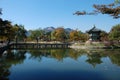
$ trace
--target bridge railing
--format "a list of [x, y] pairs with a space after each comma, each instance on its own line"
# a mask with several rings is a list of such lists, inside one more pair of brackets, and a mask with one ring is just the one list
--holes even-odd
[[26, 48], [28, 49], [31, 48], [29, 49], [36, 48], [69, 48], [70, 44], [71, 43], [54, 43], [48, 44], [50, 43], [16, 43], [18, 44], [14, 43], [10, 45], [10, 48], [13, 49], [13, 48], [22, 49]]

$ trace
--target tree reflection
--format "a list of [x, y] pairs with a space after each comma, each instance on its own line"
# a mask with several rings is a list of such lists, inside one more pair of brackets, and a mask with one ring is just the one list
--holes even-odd
[[102, 56], [98, 53], [91, 53], [93, 54], [88, 54], [88, 59], [85, 61], [87, 62], [93, 66], [95, 68], [97, 64], [101, 64], [103, 62], [101, 60]]
[[0, 80], [9, 80], [8, 75], [9, 77], [10, 73], [9, 68], [12, 66], [8, 64], [7, 64], [4, 59], [4, 57], [0, 56]]
[[62, 61], [65, 56], [66, 52], [66, 50], [62, 49], [64, 50], [60, 49], [45, 49], [41, 50], [31, 50], [29, 51], [31, 55], [30, 58], [31, 59], [35, 59], [39, 61], [41, 61], [42, 57], [49, 57], [57, 59], [58, 61]]
[[39, 61], [41, 61], [41, 60], [43, 56], [46, 57], [50, 57], [50, 50], [42, 49], [44, 50], [39, 50], [33, 49], [35, 50], [29, 50], [29, 52], [31, 56], [30, 55], [29, 59], [35, 59]]
[[60, 50], [62, 49], [57, 49], [55, 50], [51, 50], [51, 56], [59, 61], [63, 61], [63, 58], [67, 57], [66, 56], [66, 51], [68, 50], [64, 49]]
[[0, 58], [0, 80], [9, 80], [8, 75], [9, 77], [10, 73], [9, 69], [12, 65], [21, 64], [22, 64], [25, 58], [25, 55], [26, 51], [19, 51], [15, 50], [17, 51], [8, 50], [7, 53], [7, 55], [1, 55]]
[[111, 50], [105, 50], [100, 53], [99, 54], [103, 57], [109, 57], [109, 58], [113, 64], [115, 64], [119, 66], [120, 66], [120, 49], [115, 49]]
[[112, 63], [117, 65], [120, 66], [120, 50], [113, 50], [115, 51], [110, 52], [112, 51], [109, 51], [109, 57]]
[[59, 61], [63, 61], [63, 59], [68, 57], [72, 59], [77, 60], [79, 58], [81, 57], [79, 56], [87, 55], [87, 58], [89, 58], [85, 61], [90, 64], [94, 67], [97, 67], [95, 66], [104, 62], [100, 59], [104, 57], [109, 57], [112, 63], [115, 64], [119, 65], [120, 67], [120, 60], [119, 56], [120, 58], [120, 53], [119, 53], [120, 51], [116, 50], [112, 51], [114, 50], [81, 50], [67, 49], [44, 49], [42, 50], [29, 50], [29, 52], [31, 56], [30, 55], [29, 59], [36, 59], [37, 61], [41, 61], [42, 59], [42, 57], [53, 58], [57, 59]]
[[76, 51], [72, 49], [46, 49], [48, 50], [44, 49], [42, 50], [29, 50], [29, 53], [32, 55], [28, 58], [31, 59], [35, 59], [39, 61], [43, 60], [42, 59], [42, 57], [48, 57], [57, 59], [59, 61], [63, 61], [64, 58], [70, 57], [72, 59], [76, 60], [83, 54], [83, 50], [80, 52]]
[[88, 57], [89, 58], [85, 61], [92, 65], [94, 66], [92, 67], [96, 67], [97, 64], [100, 64], [104, 62], [100, 59], [104, 57], [109, 57], [109, 58], [111, 61], [111, 63], [115, 64], [119, 66], [120, 66], [120, 50], [114, 49], [116, 50], [95, 50], [97, 51], [91, 50], [93, 51], [90, 50], [86, 51], [86, 53]]
[[10, 69], [12, 65], [22, 64], [25, 59], [27, 55], [25, 55], [26, 53], [30, 54], [29, 60], [30, 59], [35, 59], [37, 61], [42, 61], [43, 57], [50, 58], [52, 59], [53, 58], [59, 61], [64, 61], [65, 58], [70, 58], [76, 60], [81, 60], [77, 58], [79, 58], [84, 55], [85, 56], [87, 57], [85, 61], [83, 62], [88, 62], [86, 63], [93, 65], [91, 66], [96, 67], [96, 65], [103, 63], [104, 63], [104, 60], [101, 59], [104, 57], [109, 57], [109, 58], [113, 64], [115, 64], [119, 66], [120, 66], [120, 50], [82, 50], [66, 49], [42, 49], [40, 50], [36, 49], [34, 50], [9, 50], [7, 51], [7, 55], [0, 56], [0, 80], [9, 80], [9, 77], [11, 73], [10, 74]]
[[83, 50], [77, 51], [73, 49], [70, 49], [68, 55], [70, 57], [75, 60], [76, 60], [81, 56], [83, 55], [85, 51]]
[[10, 50], [6, 57], [6, 61], [10, 63], [8, 64], [14, 64], [14, 65], [18, 64], [22, 64], [24, 60], [26, 57], [25, 55], [26, 51], [24, 50], [16, 50], [12, 51]]

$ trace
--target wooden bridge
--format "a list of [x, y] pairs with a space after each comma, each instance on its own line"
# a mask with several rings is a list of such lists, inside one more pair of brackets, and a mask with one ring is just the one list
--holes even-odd
[[40, 48], [44, 49], [53, 48], [58, 48], [56, 49], [61, 48], [70, 48], [68, 47], [72, 44], [68, 43], [16, 43], [18, 44], [14, 43], [12, 44], [11, 44], [9, 48], [12, 49], [42, 49]]
[[0, 47], [0, 53], [2, 54], [5, 50], [10, 49], [46, 49], [50, 48], [51, 50], [51, 48], [56, 49], [69, 48], [69, 46], [72, 44], [68, 43], [10, 43], [12, 44]]

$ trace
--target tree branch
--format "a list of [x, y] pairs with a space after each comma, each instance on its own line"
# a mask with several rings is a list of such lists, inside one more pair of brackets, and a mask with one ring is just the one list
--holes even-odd
[[100, 13], [105, 14], [107, 14], [111, 16], [115, 19], [120, 18], [120, 4], [117, 4], [117, 5], [114, 3], [106, 5], [98, 5], [94, 4], [93, 7], [96, 9], [91, 12], [81, 11], [77, 11], [72, 15], [79, 15], [77, 16], [82, 15], [96, 15]]

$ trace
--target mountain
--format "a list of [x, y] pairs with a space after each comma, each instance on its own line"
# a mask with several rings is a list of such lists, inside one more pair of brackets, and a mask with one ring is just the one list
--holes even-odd
[[46, 33], [49, 32], [53, 32], [51, 31], [55, 30], [55, 28], [51, 26], [52, 27], [47, 27], [43, 29]]
[[[51, 26], [52, 27], [47, 27], [42, 30], [46, 32], [45, 33], [51, 32], [55, 30], [57, 28], [55, 28]], [[70, 28], [64, 28], [64, 29], [66, 33], [69, 33], [74, 30]]]
[[69, 33], [74, 30], [70, 28], [65, 28], [65, 30], [68, 34]]

